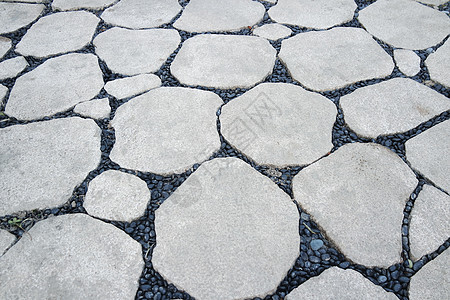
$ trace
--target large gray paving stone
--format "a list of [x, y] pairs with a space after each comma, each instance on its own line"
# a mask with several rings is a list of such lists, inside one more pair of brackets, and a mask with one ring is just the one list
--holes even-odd
[[21, 72], [28, 66], [28, 62], [26, 60], [23, 56], [20, 56], [13, 58], [0, 62], [0, 80], [15, 77]]
[[297, 207], [291, 199], [268, 178], [258, 172], [246, 163], [236, 158], [219, 158], [204, 163], [157, 209], [155, 215], [156, 244], [152, 260], [154, 268], [165, 278], [197, 299], [239, 299], [261, 297], [274, 292], [299, 255], [300, 237], [298, 232], [299, 218]]
[[100, 58], [105, 61], [108, 66], [113, 72], [131, 76], [143, 73], [150, 73], [158, 71], [165, 61], [179, 45], [181, 39], [177, 31], [173, 29], [132, 30], [121, 28], [112, 28], [100, 34], [94, 39], [95, 51]]
[[294, 177], [293, 184], [294, 197], [306, 211], [310, 213], [317, 222], [325, 231], [327, 235], [337, 246], [347, 258], [357, 263], [369, 266], [387, 267], [401, 261], [402, 239], [400, 229], [403, 218], [403, 210], [407, 200], [417, 184], [417, 179], [409, 167], [394, 153], [381, 145], [370, 143], [365, 144], [355, 143], [344, 145], [332, 154], [307, 167]]
[[401, 72], [407, 76], [413, 76], [417, 74], [420, 70], [420, 58], [417, 54], [410, 50], [402, 49], [395, 49], [394, 52], [394, 58], [398, 67]]
[[54, 217], [38, 222], [29, 232], [33, 240], [25, 236], [0, 259], [0, 298], [5, 299], [133, 299], [138, 289], [138, 281], [144, 265], [140, 244], [115, 226], [95, 219], [83, 214], [73, 214]]
[[68, 109], [78, 103], [91, 99], [97, 95], [104, 85], [102, 73], [98, 64], [98, 60], [96, 56], [92, 54], [85, 54], [73, 53], [50, 59], [46, 61], [35, 69], [19, 77], [16, 82], [12, 90], [7, 104], [5, 109], [5, 113], [18, 119], [24, 119], [26, 120], [37, 119], [57, 113]]
[[287, 37], [287, 36], [291, 35], [292, 31], [291, 29], [287, 27], [280, 24], [274, 23], [272, 24], [266, 24], [260, 27], [258, 27], [253, 30], [253, 34], [270, 40], [276, 40]]
[[394, 67], [392, 59], [373, 39], [367, 32], [359, 28], [335, 28], [327, 31], [316, 31], [301, 33], [291, 38], [283, 40], [279, 56], [286, 65], [293, 78], [313, 90], [321, 91], [330, 90], [341, 88], [358, 81], [376, 78], [381, 78], [390, 75]]
[[263, 83], [223, 106], [220, 117], [222, 135], [234, 146], [245, 153], [259, 164], [279, 165], [302, 165], [311, 163], [327, 153], [332, 149], [332, 128], [336, 118], [337, 108], [330, 100], [316, 93], [307, 91], [298, 86], [282, 83]]
[[15, 240], [16, 239], [14, 235], [5, 230], [1, 230], [0, 228], [0, 258], [6, 250]]
[[118, 99], [121, 99], [137, 95], [147, 91], [158, 87], [161, 85], [161, 81], [159, 77], [153, 74], [141, 74], [135, 76], [118, 79], [111, 81], [107, 82], [104, 87], [107, 92]]
[[268, 41], [260, 37], [250, 36], [209, 34], [205, 35], [198, 35], [185, 41], [182, 47], [172, 63], [170, 69], [172, 74], [183, 84], [222, 88], [250, 87], [261, 81], [272, 72], [276, 57], [276, 50], [272, 47]]
[[344, 112], [345, 120], [349, 127], [357, 133], [363, 136], [375, 138], [380, 135], [385, 135], [403, 132], [411, 129], [449, 109], [450, 109], [450, 103], [449, 99], [441, 94], [411, 79], [403, 78], [395, 78], [380, 83], [357, 89], [352, 93], [341, 97], [340, 104]]
[[425, 61], [425, 65], [426, 65], [429, 71], [431, 79], [440, 83], [450, 89], [450, 58], [449, 60], [450, 54], [450, 42], [447, 40], [442, 46], [438, 48], [436, 52], [429, 55]]
[[435, 45], [442, 41], [450, 32], [450, 18], [444, 13], [411, 0], [379, 0], [360, 11], [358, 19], [367, 31], [381, 40], [395, 47], [413, 50], [425, 49]]
[[53, 10], [61, 10], [63, 11], [68, 10], [72, 10], [84, 8], [93, 9], [101, 9], [110, 5], [117, 1], [118, 0], [53, 0], [52, 5]]
[[199, 163], [207, 159], [220, 148], [220, 141], [216, 125], [216, 112], [222, 103], [220, 97], [211, 92], [193, 89], [177, 87], [162, 87], [154, 90], [132, 99], [118, 108], [111, 124], [115, 129], [116, 141], [110, 155], [112, 160], [125, 168], [163, 174], [185, 171], [195, 163]]
[[12, 32], [29, 24], [39, 17], [43, 10], [44, 10], [45, 6], [41, 4], [17, 3], [10, 3], [0, 2], [0, 34]]
[[0, 36], [0, 59], [2, 59], [5, 54], [11, 49], [12, 45], [12, 43], [10, 39], [3, 37]]
[[95, 119], [104, 119], [110, 117], [111, 108], [109, 105], [109, 98], [102, 98], [100, 99], [93, 99], [89, 101], [81, 102], [75, 106], [73, 111], [83, 116], [88, 117]]

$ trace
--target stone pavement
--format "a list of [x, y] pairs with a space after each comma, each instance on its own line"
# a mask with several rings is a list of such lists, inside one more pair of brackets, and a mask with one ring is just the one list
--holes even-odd
[[13, 0], [0, 1], [0, 299], [390, 299], [413, 300], [450, 298], [450, 92], [450, 2], [441, 0]]

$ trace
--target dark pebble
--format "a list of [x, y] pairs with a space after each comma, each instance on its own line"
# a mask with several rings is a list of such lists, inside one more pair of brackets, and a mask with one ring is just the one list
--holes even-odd
[[350, 265], [350, 263], [348, 262], [343, 262], [339, 264], [339, 267], [345, 269], [349, 267]]
[[393, 289], [395, 292], [399, 292], [400, 291], [402, 287], [401, 284], [398, 283], [394, 285]]
[[408, 277], [402, 276], [400, 277], [399, 277], [398, 281], [399, 279], [399, 281], [404, 283], [408, 283], [410, 280]]
[[377, 279], [379, 283], [383, 283], [387, 281], [387, 277], [383, 275], [381, 277], [380, 275]]

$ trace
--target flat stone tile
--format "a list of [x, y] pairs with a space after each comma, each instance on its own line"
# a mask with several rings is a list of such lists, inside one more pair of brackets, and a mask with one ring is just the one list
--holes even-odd
[[155, 88], [159, 87], [161, 85], [161, 81], [159, 77], [153, 74], [143, 74], [129, 77], [128, 77], [107, 82], [104, 87], [107, 92], [118, 99], [121, 99], [134, 96]]
[[266, 24], [253, 30], [253, 34], [270, 40], [276, 40], [287, 37], [287, 36], [291, 35], [292, 31], [291, 29], [283, 25], [274, 23], [275, 24]]
[[23, 56], [20, 56], [0, 62], [0, 80], [11, 78], [15, 77], [21, 72], [28, 66], [28, 62], [26, 60]]
[[104, 119], [110, 117], [111, 108], [109, 105], [109, 98], [103, 98], [101, 99], [94, 99], [89, 101], [81, 102], [75, 106], [73, 111], [83, 116], [88, 117], [95, 119]]
[[68, 10], [72, 10], [85, 8], [90, 9], [101, 9], [110, 5], [116, 2], [116, 0], [53, 0], [52, 5], [52, 9], [55, 10], [59, 10], [63, 11]]
[[10, 39], [3, 37], [0, 36], [0, 59], [2, 59], [5, 54], [11, 49], [12, 45], [12, 43]]
[[417, 54], [410, 50], [400, 49], [395, 49], [394, 52], [394, 58], [398, 67], [402, 73], [406, 75], [407, 76], [413, 76], [417, 74], [420, 70], [420, 58]]
[[0, 258], [6, 250], [16, 239], [16, 237], [12, 234], [5, 230], [1, 230], [0, 228]]
[[0, 34], [12, 32], [17, 30], [29, 24], [39, 17], [45, 6], [41, 4], [15, 3], [10, 3], [0, 2]]
[[447, 58], [450, 57], [450, 42], [447, 40], [442, 46], [438, 48], [436, 52], [430, 54], [425, 61], [425, 65], [426, 65], [429, 71], [431, 79], [449, 88], [450, 88], [450, 60]]

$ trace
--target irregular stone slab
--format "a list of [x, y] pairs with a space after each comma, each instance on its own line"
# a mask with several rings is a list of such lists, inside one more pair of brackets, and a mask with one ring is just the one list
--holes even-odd
[[154, 250], [152, 260], [154, 268], [166, 279], [183, 289], [197, 299], [246, 299], [273, 293], [294, 263], [299, 254], [300, 237], [298, 231], [299, 214], [296, 206], [291, 199], [268, 178], [262, 175], [244, 162], [236, 158], [219, 158], [204, 163], [156, 210], [155, 221], [157, 244]]
[[[291, 38], [283, 40], [279, 56], [286, 65], [292, 76], [307, 87], [314, 90], [323, 91], [341, 88], [358, 81], [376, 78], [381, 78], [390, 75], [394, 67], [392, 59], [373, 39], [367, 32], [359, 28], [341, 28], [332, 29], [327, 31], [316, 31], [301, 33]], [[297, 54], [302, 52], [302, 56]]]
[[109, 106], [109, 102], [108, 98], [103, 98], [101, 99], [95, 99], [77, 104], [74, 108], [74, 112], [86, 117], [88, 117], [96, 119], [104, 119], [110, 117], [111, 107]]
[[380, 300], [384, 299], [389, 300], [394, 300], [398, 299], [395, 294], [387, 292], [381, 287], [375, 285], [356, 271], [350, 269], [344, 270], [337, 267], [332, 267], [322, 272], [319, 276], [310, 279], [306, 282], [302, 284], [286, 296], [285, 300], [290, 300], [313, 299], [317, 300], [340, 299], [361, 299], [362, 295], [366, 299], [375, 299]]
[[399, 229], [402, 223], [404, 205], [417, 184], [417, 179], [409, 167], [394, 153], [381, 145], [370, 143], [365, 144], [355, 143], [344, 145], [332, 154], [307, 167], [294, 177], [293, 184], [293, 190], [295, 198], [300, 204], [321, 226], [329, 237], [350, 260], [366, 266], [374, 266], [387, 267], [401, 261], [400, 253], [402, 248], [401, 235]]
[[450, 156], [450, 149], [448, 146], [448, 141], [450, 137], [450, 121], [445, 121], [408, 140], [405, 144], [407, 160], [411, 163], [412, 167], [434, 182], [438, 186], [447, 191], [450, 191], [450, 183], [448, 179], [448, 175], [450, 171], [450, 160], [446, 159]]
[[177, 31], [173, 29], [132, 30], [121, 28], [113, 28], [98, 35], [94, 40], [96, 54], [103, 60], [113, 72], [131, 76], [143, 73], [150, 73], [158, 71], [170, 54], [172, 54], [179, 44], [181, 39]]
[[447, 58], [450, 57], [450, 42], [447, 40], [442, 46], [437, 49], [437, 51], [429, 55], [425, 61], [425, 63], [429, 71], [431, 79], [440, 83], [450, 88], [450, 60]]
[[11, 3], [0, 2], [0, 34], [2, 34], [15, 31], [29, 24], [39, 17], [45, 7], [44, 5], [40, 4]]
[[5, 97], [8, 91], [8, 88], [7, 87], [0, 84], [0, 100], [3, 100]]
[[6, 250], [15, 240], [16, 239], [14, 235], [5, 230], [0, 230], [0, 258]]
[[33, 239], [29, 239], [25, 236], [0, 259], [0, 299], [76, 299], [85, 298], [130, 299], [134, 298], [138, 288], [138, 281], [144, 265], [141, 245], [115, 226], [95, 219], [83, 214], [70, 214], [51, 218], [38, 222], [29, 232]]
[[182, 8], [179, 4], [177, 0], [122, 0], [102, 13], [101, 18], [106, 22], [118, 26], [134, 29], [140, 29], [156, 27], [169, 22], [180, 12]]
[[450, 293], [448, 287], [450, 283], [450, 275], [449, 271], [450, 267], [449, 263], [450, 261], [450, 250], [447, 249], [436, 258], [428, 263], [411, 278], [409, 293], [409, 300], [436, 299], [447, 299], [450, 297]]
[[83, 205], [87, 212], [93, 216], [111, 220], [130, 222], [135, 219], [143, 215], [150, 199], [150, 192], [146, 183], [137, 176], [113, 170], [108, 170], [95, 178], [89, 183], [88, 190]]
[[96, 56], [91, 54], [83, 54], [73, 53], [50, 59], [46, 61], [35, 69], [25, 74], [18, 78], [11, 92], [5, 111], [7, 114], [17, 118], [26, 120], [37, 119], [57, 113], [68, 109], [78, 103], [91, 99], [96, 96], [103, 86], [103, 76], [98, 64], [98, 60]]
[[269, 9], [269, 15], [271, 19], [279, 23], [294, 25], [311, 28], [324, 29], [347, 22], [353, 19], [354, 12], [357, 6], [353, 0], [306, 0], [302, 1], [294, 0], [278, 0], [276, 5]]
[[70, 10], [74, 10], [83, 8], [92, 9], [101, 9], [110, 5], [117, 1], [115, 0], [53, 0], [52, 5], [52, 9], [55, 10], [63, 10], [61, 11]]
[[265, 12], [264, 6], [257, 2], [250, 0], [224, 0], [220, 1], [200, 0], [191, 0], [184, 10], [180, 18], [174, 23], [174, 27], [178, 29], [190, 32], [225, 31], [236, 31], [253, 25], [262, 20]]
[[155, 88], [159, 87], [161, 85], [161, 81], [159, 77], [153, 74], [143, 74], [135, 76], [119, 79], [107, 82], [104, 87], [107, 92], [118, 99], [121, 99], [134, 96]]
[[410, 50], [400, 49], [395, 49], [394, 52], [394, 58], [398, 67], [402, 73], [406, 75], [407, 76], [413, 76], [417, 74], [420, 70], [420, 58], [417, 54]]
[[221, 104], [223, 103], [219, 96], [211, 92], [193, 89], [176, 87], [172, 88], [160, 88], [152, 90], [147, 93], [132, 99], [118, 108], [111, 124], [115, 129], [116, 141], [110, 155], [112, 160], [125, 168], [163, 174], [177, 172], [183, 172], [196, 163], [202, 162], [210, 157], [212, 153], [220, 148], [220, 141], [216, 126], [216, 112]]
[[0, 188], [2, 192], [0, 196], [0, 215], [11, 214], [18, 211], [49, 208], [64, 204], [70, 197], [76, 185], [81, 183], [90, 171], [97, 167], [100, 161], [100, 139], [101, 131], [94, 121], [76, 117], [68, 118], [12, 126], [0, 129], [0, 142], [3, 154], [0, 158]]
[[346, 122], [352, 130], [363, 136], [375, 138], [380, 135], [385, 135], [408, 131], [413, 128], [443, 112], [450, 109], [450, 102], [445, 96], [411, 79], [403, 78], [395, 78], [380, 83], [360, 88], [351, 93], [340, 98], [340, 104], [343, 110]]
[[223, 106], [220, 117], [222, 135], [234, 146], [245, 153], [259, 164], [280, 165], [302, 165], [311, 163], [327, 153], [332, 149], [332, 128], [336, 118], [336, 106], [325, 97], [315, 93], [309, 92], [298, 86], [282, 83], [263, 83]]
[[198, 35], [185, 41], [182, 47], [172, 63], [170, 69], [172, 74], [182, 83], [189, 85], [196, 85], [226, 89], [240, 87], [250, 87], [261, 81], [272, 72], [276, 57], [276, 51], [267, 40], [259, 37], [251, 36], [226, 35], [209, 34], [207, 35]]
[[291, 35], [292, 31], [291, 29], [285, 26], [279, 24], [273, 23], [275, 24], [266, 24], [253, 30], [253, 34], [270, 40], [277, 40], [288, 36]]
[[26, 60], [23, 56], [18, 56], [20, 57], [17, 57], [0, 62], [0, 80], [15, 77], [21, 72], [28, 66], [28, 64]]
[[2, 59], [5, 54], [11, 49], [12, 45], [12, 43], [10, 39], [3, 37], [0, 36], [0, 59]]
[[395, 47], [414, 50], [425, 49], [435, 45], [442, 41], [450, 32], [450, 21], [448, 17], [445, 13], [431, 8], [410, 0], [381, 0], [363, 9], [359, 13], [358, 19], [367, 31], [376, 37], [389, 44]]

